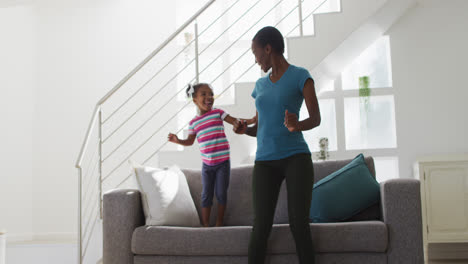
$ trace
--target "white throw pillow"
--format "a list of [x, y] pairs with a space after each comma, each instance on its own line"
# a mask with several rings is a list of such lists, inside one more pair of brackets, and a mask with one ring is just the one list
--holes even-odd
[[142, 202], [147, 225], [183, 226], [194, 227], [200, 227], [200, 221], [197, 211], [190, 193], [186, 178], [182, 171], [176, 165], [166, 169], [153, 168], [136, 164], [130, 161], [142, 195]]

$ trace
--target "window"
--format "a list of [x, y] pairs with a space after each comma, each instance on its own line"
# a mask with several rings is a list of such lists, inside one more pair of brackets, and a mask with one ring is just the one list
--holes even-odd
[[[385, 36], [380, 38], [365, 50], [351, 63], [343, 70], [342, 74], [319, 91], [318, 96], [322, 119], [322, 123], [319, 128], [303, 134], [312, 152], [317, 153], [312, 157], [316, 160], [319, 149], [319, 139], [327, 136], [329, 144], [328, 148], [331, 159], [343, 159], [353, 157], [362, 152], [366, 156], [373, 156], [377, 173], [377, 180], [381, 181], [398, 177], [397, 138], [396, 134], [394, 92], [392, 85], [391, 60], [389, 42], [389, 38]], [[360, 93], [359, 78], [367, 75], [370, 94]], [[305, 105], [301, 111], [301, 119], [308, 116]]]
[[359, 89], [359, 77], [364, 76], [369, 76], [369, 87], [374, 89], [392, 87], [391, 65], [390, 60], [390, 50], [388, 37], [383, 37], [379, 39], [369, 47], [350, 64], [342, 73], [341, 77], [343, 85], [342, 90], [355, 90]]
[[370, 96], [368, 106], [366, 109], [365, 103], [360, 97], [344, 97], [346, 148], [347, 150], [356, 149], [367, 149], [390, 148], [396, 148], [396, 136], [395, 125], [394, 106], [393, 95], [387, 95], [383, 96]]

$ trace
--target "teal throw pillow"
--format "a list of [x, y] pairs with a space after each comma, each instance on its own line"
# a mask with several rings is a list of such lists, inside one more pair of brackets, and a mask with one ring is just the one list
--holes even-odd
[[339, 222], [347, 219], [380, 201], [380, 185], [371, 174], [365, 162], [363, 154], [359, 154], [352, 161], [342, 168], [335, 172], [327, 176], [314, 184], [312, 196], [312, 200], [310, 210], [310, 218], [313, 223], [333, 222]]

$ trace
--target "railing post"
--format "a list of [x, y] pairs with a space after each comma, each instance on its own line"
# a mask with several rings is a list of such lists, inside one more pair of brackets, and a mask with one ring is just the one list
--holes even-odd
[[298, 9], [299, 15], [298, 13], [299, 19], [299, 27], [300, 35], [302, 38], [303, 34], [303, 30], [302, 11], [302, 0], [298, 0]]
[[196, 19], [194, 24], [195, 30], [195, 59], [196, 83], [199, 83], [199, 64], [198, 47], [198, 25]]
[[102, 204], [103, 206], [102, 195], [102, 185], [103, 181], [102, 176], [102, 109], [100, 106], [99, 111], [99, 119], [98, 117], [99, 127], [98, 131], [99, 137], [99, 180], [98, 184], [99, 188], [99, 199], [100, 219], [104, 218], [103, 217], [103, 211]]
[[77, 247], [78, 247], [77, 251], [78, 259], [78, 264], [82, 264], [82, 207], [82, 179], [82, 170], [80, 166], [78, 169], [78, 197], [79, 195], [78, 202], [78, 215], [77, 213], [78, 219], [78, 232], [77, 236], [78, 240]]

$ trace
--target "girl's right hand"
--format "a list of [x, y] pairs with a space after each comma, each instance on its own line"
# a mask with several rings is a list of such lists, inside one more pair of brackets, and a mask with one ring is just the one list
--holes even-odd
[[245, 134], [245, 133], [247, 129], [247, 122], [244, 120], [240, 120], [238, 119], [233, 125], [233, 131], [238, 134]]
[[177, 135], [170, 133], [169, 133], [168, 137], [168, 141], [175, 143], [179, 143], [179, 139], [178, 139]]

